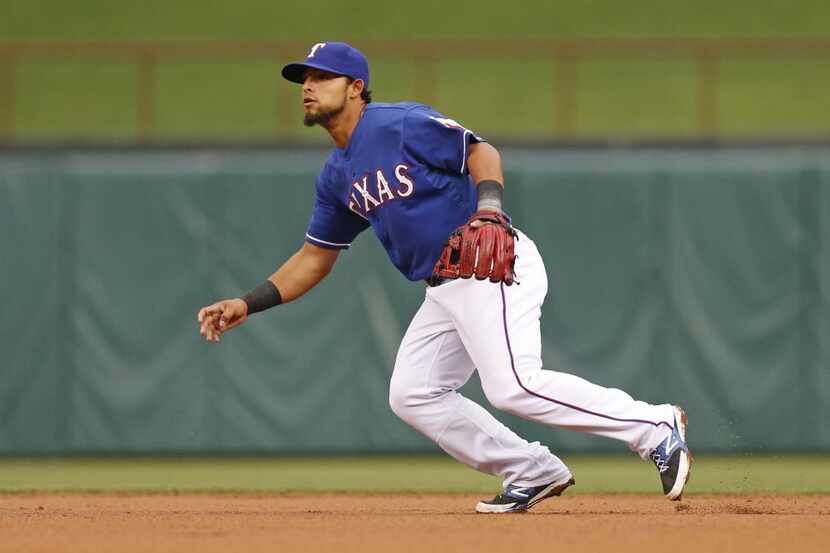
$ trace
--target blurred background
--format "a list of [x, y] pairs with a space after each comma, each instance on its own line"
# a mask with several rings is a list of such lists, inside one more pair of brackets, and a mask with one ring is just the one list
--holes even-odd
[[345, 39], [359, 46], [372, 61], [374, 99], [387, 102], [410, 97], [436, 106], [490, 136], [522, 142], [561, 139], [701, 139], [824, 138], [829, 130], [830, 16], [825, 2], [810, 0], [787, 2], [736, 0], [687, 2], [646, 0], [622, 5], [611, 0], [572, 2], [529, 0], [516, 5], [491, 1], [421, 2], [417, 7], [370, 0], [364, 2], [324, 1], [309, 5], [302, 2], [246, 0], [234, 5], [211, 0], [148, 1], [137, 4], [84, 0], [70, 4], [49, 0], [4, 0], [0, 32], [0, 136], [14, 143], [49, 142], [325, 142], [324, 134], [306, 132], [298, 115], [298, 92], [279, 77], [281, 63], [303, 56], [313, 42]]
[[[252, 288], [301, 245], [313, 200], [313, 183], [330, 146], [323, 130], [303, 128], [300, 89], [278, 76], [282, 64], [302, 58], [314, 42], [344, 39], [368, 54], [375, 101], [417, 100], [429, 104], [491, 140], [503, 153], [509, 190], [507, 210], [540, 247], [548, 268], [550, 291], [542, 319], [545, 365], [624, 390], [645, 401], [680, 403], [690, 413], [693, 445], [699, 451], [757, 454], [830, 450], [830, 25], [830, 5], [821, 1], [546, 1], [364, 2], [198, 1], [3, 0], [0, 4], [0, 274], [0, 455], [328, 455], [437, 452], [437, 447], [395, 418], [387, 404], [387, 386], [399, 340], [423, 296], [423, 286], [399, 276], [370, 232], [360, 237], [326, 282], [300, 301], [259, 315], [215, 345], [200, 340], [194, 315], [201, 306]], [[621, 444], [537, 425], [499, 414], [512, 428], [561, 452], [623, 452]], [[464, 392], [484, 402], [475, 376]]]

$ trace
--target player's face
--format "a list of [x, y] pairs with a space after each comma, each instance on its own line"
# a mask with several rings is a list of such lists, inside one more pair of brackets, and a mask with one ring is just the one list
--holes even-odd
[[307, 69], [303, 86], [304, 123], [308, 127], [318, 124], [326, 128], [330, 121], [344, 111], [347, 102], [349, 82], [347, 78], [336, 74], [316, 69]]

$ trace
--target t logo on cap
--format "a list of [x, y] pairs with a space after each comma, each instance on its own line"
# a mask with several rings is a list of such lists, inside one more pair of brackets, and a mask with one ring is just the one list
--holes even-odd
[[363, 80], [366, 89], [369, 85], [369, 69], [368, 62], [363, 54], [358, 50], [346, 43], [329, 41], [316, 43], [312, 46], [304, 60], [299, 62], [290, 63], [283, 67], [282, 72], [283, 77], [290, 81], [300, 84], [304, 83], [307, 70], [313, 68], [328, 72], [336, 75], [349, 77], [354, 80]]
[[312, 58], [314, 57], [317, 50], [326, 46], [327, 43], [316, 43], [311, 49], [309, 54], [308, 54], [307, 58]]

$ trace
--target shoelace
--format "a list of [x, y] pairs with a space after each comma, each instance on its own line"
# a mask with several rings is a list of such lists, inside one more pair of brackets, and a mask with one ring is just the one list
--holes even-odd
[[651, 458], [657, 467], [660, 473], [664, 472], [669, 469], [668, 463], [668, 459], [664, 462], [658, 450], [654, 450], [651, 454]]

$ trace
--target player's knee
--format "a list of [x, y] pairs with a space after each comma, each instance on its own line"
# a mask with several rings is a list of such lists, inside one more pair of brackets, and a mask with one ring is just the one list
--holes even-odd
[[513, 403], [505, 396], [500, 395], [490, 399], [488, 399], [492, 406], [499, 410], [510, 414], [514, 414], [515, 410], [515, 403]]
[[411, 414], [412, 410], [411, 400], [409, 391], [405, 386], [397, 385], [394, 378], [390, 384], [389, 397], [389, 405], [393, 412], [400, 418], [406, 421]]
[[510, 389], [498, 389], [496, 390], [486, 390], [485, 395], [492, 406], [501, 411], [511, 414], [521, 415], [521, 404], [519, 395], [516, 390]]
[[391, 409], [399, 418], [403, 418], [403, 414], [406, 408], [405, 402], [405, 398], [399, 394], [395, 394], [390, 387], [389, 404]]
[[436, 401], [440, 401], [441, 397], [445, 392], [442, 390], [436, 390], [413, 387], [410, 383], [399, 381], [393, 378], [390, 384], [389, 397], [389, 405], [393, 412], [401, 419], [411, 424], [418, 418], [422, 417], [425, 410], [429, 410]]

